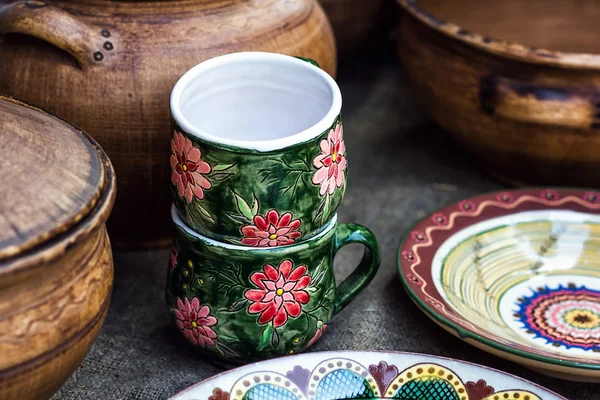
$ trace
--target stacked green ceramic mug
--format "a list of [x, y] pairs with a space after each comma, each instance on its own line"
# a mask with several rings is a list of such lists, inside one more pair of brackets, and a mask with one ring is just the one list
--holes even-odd
[[[347, 182], [347, 154], [343, 137], [340, 89], [329, 75], [307, 60], [271, 53], [245, 52], [216, 57], [192, 68], [175, 85], [171, 98], [171, 110], [174, 122], [171, 146], [174, 240], [167, 281], [167, 304], [175, 323], [186, 339], [214, 361], [229, 366], [303, 351], [321, 337], [330, 319], [372, 280], [380, 263], [379, 246], [368, 228], [353, 224], [338, 225], [336, 211], [342, 200]], [[339, 249], [348, 243], [362, 243], [365, 247], [363, 258], [354, 272], [336, 288], [333, 270], [333, 258]]]

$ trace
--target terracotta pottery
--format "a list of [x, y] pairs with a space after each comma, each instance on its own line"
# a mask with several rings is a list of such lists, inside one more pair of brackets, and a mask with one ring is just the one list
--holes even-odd
[[460, 141], [489, 172], [511, 182], [549, 185], [600, 186], [600, 148], [600, 48], [593, 33], [597, 31], [597, 19], [600, 15], [600, 2], [515, 0], [487, 2], [480, 1], [398, 0], [405, 10], [399, 25], [398, 51], [407, 79], [417, 99], [434, 120]]
[[115, 195], [115, 177], [111, 164], [102, 149], [88, 135], [59, 119], [36, 108], [6, 97], [0, 97], [0, 233], [0, 397], [5, 400], [47, 399], [62, 385], [81, 362], [93, 343], [107, 313], [113, 281], [113, 265], [111, 249], [105, 225], [113, 204]]
[[385, 10], [385, 6], [386, 0], [319, 0], [329, 19], [334, 31], [338, 53], [342, 56], [351, 56], [370, 45], [370, 40], [384, 36], [380, 25], [382, 14]]
[[561, 379], [600, 382], [600, 193], [563, 189], [523, 189], [488, 194], [461, 201], [436, 212], [418, 223], [406, 236], [400, 249], [399, 262], [403, 283], [416, 304], [445, 329], [478, 348], [519, 363], [545, 374]]
[[254, 399], [277, 400], [340, 400], [393, 399], [416, 400], [567, 400], [561, 396], [533, 383], [507, 373], [484, 366], [447, 358], [414, 353], [363, 351], [343, 351], [339, 352], [320, 352], [291, 356], [257, 363], [220, 374], [190, 387], [172, 397], [173, 400], [235, 400]]
[[335, 213], [342, 200], [346, 187], [347, 159], [340, 112], [342, 105], [341, 93], [333, 78], [313, 64], [286, 55], [262, 52], [238, 52], [214, 58], [198, 65], [185, 74], [174, 87], [171, 98], [171, 107], [175, 128], [171, 143], [171, 184], [175, 205], [186, 224], [203, 235], [220, 241], [256, 247], [271, 247], [291, 244], [319, 233]]
[[[354, 224], [337, 224], [336, 215], [331, 219], [321, 234], [300, 243], [271, 248], [251, 248], [219, 242], [200, 235], [185, 225], [174, 207], [172, 212], [175, 228], [174, 245], [169, 263], [166, 296], [169, 311], [177, 328], [185, 339], [217, 365], [237, 365], [304, 351], [322, 337], [329, 321], [364, 289], [374, 277], [380, 264], [380, 249], [374, 236], [367, 228]], [[341, 248], [352, 243], [362, 244], [365, 249], [362, 259], [348, 278], [336, 286], [332, 260]]]
[[263, 0], [115, 1], [101, 0], [31, 1], [11, 3], [0, 0], [0, 32], [5, 34], [0, 40], [0, 92], [18, 97], [51, 111], [81, 127], [93, 136], [107, 152], [115, 166], [120, 188], [114, 212], [108, 226], [113, 243], [118, 246], [167, 245], [170, 239], [169, 211], [171, 200], [168, 190], [171, 172], [169, 165], [169, 94], [177, 79], [186, 71], [201, 61], [230, 52], [246, 50], [272, 51], [315, 59], [329, 74], [334, 74], [336, 67], [335, 43], [329, 22], [316, 0]]

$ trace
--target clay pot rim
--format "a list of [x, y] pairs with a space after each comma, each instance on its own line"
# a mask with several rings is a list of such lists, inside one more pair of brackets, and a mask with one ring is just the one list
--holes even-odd
[[488, 37], [462, 28], [454, 23], [445, 21], [423, 9], [417, 4], [419, 0], [397, 0], [404, 10], [417, 19], [436, 31], [475, 48], [500, 56], [520, 61], [541, 65], [573, 69], [589, 69], [593, 70], [600, 69], [600, 54], [563, 52], [531, 47], [517, 43]]
[[[307, 61], [291, 56], [279, 53], [255, 51], [243, 51], [230, 53], [211, 58], [196, 65], [183, 74], [173, 87], [170, 98], [170, 107], [171, 115], [176, 124], [182, 128], [188, 134], [218, 147], [233, 151], [244, 153], [250, 151], [268, 152], [280, 150], [304, 143], [314, 139], [330, 129], [332, 124], [340, 115], [342, 106], [342, 96], [339, 87], [334, 79], [325, 71]], [[190, 122], [184, 115], [182, 111], [181, 99], [185, 91], [194, 80], [204, 73], [224, 65], [256, 61], [269, 62], [294, 66], [309, 69], [316, 78], [324, 81], [331, 93], [331, 103], [325, 115], [317, 122], [301, 132], [275, 139], [254, 141], [250, 140], [241, 140], [224, 138], [202, 130]]]
[[6, 259], [0, 262], [0, 279], [6, 276], [20, 273], [26, 270], [31, 270], [43, 267], [53, 260], [63, 256], [72, 247], [98, 229], [108, 220], [116, 198], [116, 176], [111, 162], [104, 150], [90, 135], [76, 126], [53, 113], [24, 101], [10, 96], [0, 95], [0, 99], [15, 103], [31, 109], [51, 116], [70, 126], [87, 140], [98, 153], [104, 169], [105, 178], [104, 183], [100, 190], [100, 194], [92, 208], [71, 228], [33, 247]]

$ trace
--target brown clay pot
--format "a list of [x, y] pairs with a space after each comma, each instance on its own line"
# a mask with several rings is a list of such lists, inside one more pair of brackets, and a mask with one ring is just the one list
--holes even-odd
[[371, 46], [371, 41], [376, 41], [385, 36], [385, 28], [379, 24], [383, 17], [384, 6], [390, 4], [385, 0], [319, 0], [329, 19], [334, 31], [339, 56], [346, 57], [351, 56], [364, 49]]
[[0, 0], [0, 37], [0, 92], [17, 97], [49, 110], [81, 127], [93, 136], [108, 153], [117, 173], [119, 193], [108, 229], [115, 246], [144, 246], [163, 245], [170, 242], [170, 168], [168, 160], [170, 127], [169, 94], [177, 79], [191, 67], [211, 57], [231, 52], [249, 50], [277, 52], [314, 59], [330, 74], [335, 74], [337, 60], [334, 37], [329, 23], [322, 9], [315, 0], [182, 0], [143, 2], [96, 0], [30, 1], [11, 3]]
[[63, 384], [79, 365], [92, 345], [107, 313], [113, 281], [113, 265], [111, 248], [105, 226], [115, 198], [115, 175], [106, 154], [89, 136], [58, 118], [12, 99], [0, 96], [0, 185], [1, 189], [0, 207], [0, 399], [8, 400], [47, 399]]
[[600, 90], [600, 45], [591, 32], [598, 32], [597, 21], [600, 16], [600, 3], [584, 1], [532, 0], [484, 1], [476, 0], [398, 0], [405, 10], [399, 25], [398, 51], [408, 82], [421, 105], [430, 116], [458, 140], [494, 175], [517, 184], [600, 186]]

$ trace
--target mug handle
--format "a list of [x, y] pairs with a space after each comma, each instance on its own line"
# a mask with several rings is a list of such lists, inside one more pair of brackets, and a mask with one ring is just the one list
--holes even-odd
[[335, 233], [333, 255], [334, 257], [341, 248], [352, 243], [359, 243], [365, 246], [365, 250], [362, 259], [356, 269], [341, 283], [336, 287], [335, 298], [334, 315], [340, 311], [362, 290], [369, 284], [374, 277], [381, 263], [381, 255], [380, 248], [374, 235], [370, 230], [363, 226], [351, 223], [349, 224], [343, 224], [338, 226]]

